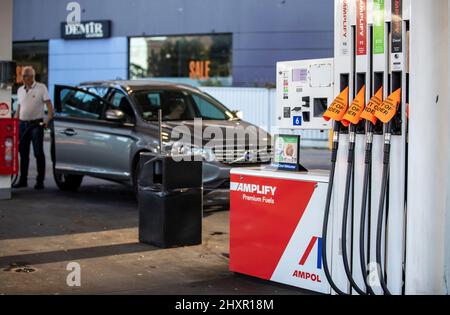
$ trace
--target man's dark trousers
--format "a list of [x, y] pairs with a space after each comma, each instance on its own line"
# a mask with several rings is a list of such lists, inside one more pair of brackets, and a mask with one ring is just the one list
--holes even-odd
[[36, 159], [38, 176], [37, 174], [37, 183], [43, 183], [45, 178], [45, 157], [43, 145], [44, 135], [44, 129], [41, 124], [43, 120], [37, 120], [33, 121], [20, 121], [19, 129], [20, 135], [19, 151], [20, 155], [20, 182], [26, 182], [28, 175], [29, 164], [30, 144], [32, 143], [33, 147], [34, 155]]

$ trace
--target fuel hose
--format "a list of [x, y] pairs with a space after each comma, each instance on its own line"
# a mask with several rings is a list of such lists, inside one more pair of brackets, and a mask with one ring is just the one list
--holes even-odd
[[391, 122], [387, 122], [385, 129], [385, 140], [384, 147], [383, 168], [382, 183], [380, 195], [378, 214], [377, 230], [376, 245], [376, 260], [378, 268], [378, 277], [380, 281], [381, 286], [385, 295], [391, 295], [386, 283], [385, 276], [383, 271], [382, 262], [382, 255], [381, 251], [382, 245], [383, 218], [384, 217], [385, 203], [389, 178], [390, 160], [391, 136]]
[[347, 248], [347, 233], [348, 217], [350, 196], [350, 192], [352, 181], [354, 166], [355, 151], [356, 133], [356, 126], [352, 124], [349, 128], [349, 144], [348, 159], [345, 190], [343, 211], [342, 222], [341, 238], [342, 256], [345, 272], [350, 283], [352, 288], [360, 295], [366, 295], [366, 292], [359, 287], [355, 281], [353, 277], [352, 272], [350, 268], [349, 263]]
[[365, 166], [363, 183], [363, 187], [361, 209], [360, 233], [359, 238], [360, 264], [363, 277], [364, 283], [367, 289], [367, 293], [371, 295], [376, 295], [367, 280], [368, 272], [367, 273], [366, 263], [365, 240], [365, 226], [367, 207], [367, 203], [369, 190], [370, 174], [372, 166], [373, 133], [373, 126], [371, 122], [367, 121], [366, 124], [366, 138], [365, 161]]
[[331, 201], [334, 179], [339, 143], [340, 129], [341, 127], [339, 122], [335, 122], [333, 129], [333, 142], [332, 146], [331, 167], [329, 182], [328, 186], [327, 195], [324, 214], [324, 218], [322, 230], [322, 255], [324, 271], [326, 277], [330, 285], [335, 292], [340, 295], [346, 295], [348, 294], [339, 289], [333, 280], [328, 266], [327, 251], [327, 245], [328, 227], [330, 212]]

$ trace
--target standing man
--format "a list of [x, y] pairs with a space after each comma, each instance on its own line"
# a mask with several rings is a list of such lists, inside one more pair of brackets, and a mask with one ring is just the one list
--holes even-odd
[[[31, 67], [24, 67], [22, 73], [24, 85], [18, 89], [18, 101], [19, 105], [15, 117], [20, 120], [20, 124], [19, 128], [20, 136], [19, 150], [20, 156], [20, 178], [17, 184], [14, 185], [13, 188], [21, 188], [29, 186], [27, 182], [29, 165], [30, 144], [32, 143], [37, 166], [38, 175], [36, 180], [35, 189], [43, 189], [45, 176], [45, 157], [43, 145], [44, 135], [44, 129], [53, 118], [53, 110], [48, 91], [45, 85], [35, 81], [35, 70]], [[43, 108], [47, 105], [48, 117], [46, 121], [44, 119], [45, 113]]]

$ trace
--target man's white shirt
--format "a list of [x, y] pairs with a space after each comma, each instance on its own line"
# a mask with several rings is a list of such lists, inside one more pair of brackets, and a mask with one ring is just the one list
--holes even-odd
[[47, 88], [44, 84], [38, 82], [34, 82], [31, 88], [27, 90], [25, 85], [21, 86], [18, 90], [18, 102], [20, 106], [19, 118], [26, 121], [31, 120], [43, 119], [45, 115], [45, 103], [50, 100], [49, 94]]

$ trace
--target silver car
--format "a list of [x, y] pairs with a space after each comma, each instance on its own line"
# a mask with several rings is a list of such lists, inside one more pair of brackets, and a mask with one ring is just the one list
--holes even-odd
[[[223, 145], [216, 145], [212, 148], [204, 146], [207, 140], [202, 138], [200, 147], [192, 148], [204, 157], [203, 168], [204, 193], [210, 198], [205, 198], [206, 204], [227, 202], [229, 193], [229, 172], [232, 167], [260, 165], [269, 162], [271, 149], [270, 135], [261, 129], [239, 119], [234, 113], [208, 94], [190, 86], [163, 82], [139, 80], [140, 81], [104, 81], [84, 83], [77, 87], [55, 85], [55, 101], [56, 113], [52, 130], [52, 155], [54, 175], [57, 186], [62, 190], [76, 191], [82, 183], [83, 176], [90, 176], [137, 186], [139, 156], [141, 152], [158, 152], [160, 135], [158, 113], [161, 108], [163, 115], [162, 131], [163, 150], [172, 150], [179, 144], [170, 138], [174, 127], [183, 126], [194, 131], [194, 118], [202, 118], [202, 128], [215, 127], [223, 130], [223, 135], [234, 135], [232, 131], [238, 127], [243, 127], [253, 131], [254, 135], [243, 135], [247, 138], [258, 137], [258, 145], [250, 145], [249, 140], [244, 141], [245, 145], [230, 145], [230, 139], [223, 139]], [[184, 103], [182, 110], [173, 103]]]

